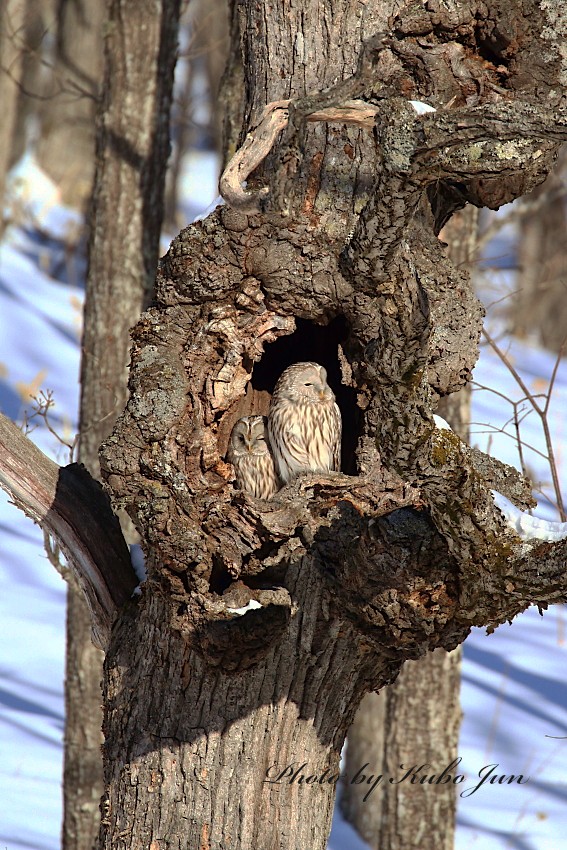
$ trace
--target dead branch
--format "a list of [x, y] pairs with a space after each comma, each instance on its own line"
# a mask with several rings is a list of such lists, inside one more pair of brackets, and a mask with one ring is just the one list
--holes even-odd
[[44, 455], [10, 420], [0, 414], [0, 485], [12, 498], [15, 504], [57, 541], [86, 596], [93, 617], [93, 639], [98, 646], [105, 647], [116, 612], [131, 596], [137, 581], [130, 563], [129, 553], [117, 520], [101, 487], [89, 474], [85, 468], [77, 464], [60, 467]]

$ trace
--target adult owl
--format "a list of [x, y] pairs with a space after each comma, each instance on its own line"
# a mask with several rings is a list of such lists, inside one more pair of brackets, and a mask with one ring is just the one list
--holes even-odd
[[288, 367], [282, 374], [277, 382], [272, 396], [268, 420], [268, 432], [277, 471], [282, 481], [286, 483], [299, 474], [308, 471], [340, 471], [341, 428], [341, 415], [333, 393], [327, 382], [327, 371], [319, 364], [312, 362], [299, 362]]
[[254, 415], [243, 417], [236, 422], [231, 433], [227, 458], [235, 468], [237, 486], [257, 498], [268, 499], [279, 489], [280, 485], [274, 464], [274, 460], [270, 448], [265, 416]]

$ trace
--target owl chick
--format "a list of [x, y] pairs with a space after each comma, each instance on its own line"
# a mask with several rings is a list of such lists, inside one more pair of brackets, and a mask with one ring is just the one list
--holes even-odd
[[300, 362], [289, 366], [282, 374], [276, 384], [271, 402], [268, 420], [268, 432], [277, 471], [284, 484], [302, 472], [313, 471], [340, 471], [341, 428], [341, 415], [333, 392], [327, 382], [327, 371], [319, 364], [312, 362]]
[[266, 418], [258, 415], [243, 417], [236, 422], [231, 433], [227, 458], [235, 468], [237, 486], [253, 496], [262, 499], [269, 499], [280, 487], [270, 447], [266, 424]]

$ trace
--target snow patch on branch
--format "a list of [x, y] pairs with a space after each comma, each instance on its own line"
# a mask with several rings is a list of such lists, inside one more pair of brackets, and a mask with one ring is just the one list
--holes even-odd
[[522, 539], [526, 540], [537, 539], [552, 542], [567, 538], [567, 523], [549, 521], [529, 514], [520, 510], [504, 496], [493, 489], [491, 492], [496, 506], [504, 516], [509, 527]]
[[[205, 210], [198, 214], [192, 221], [192, 224], [205, 219], [212, 213], [216, 210], [216, 208], [225, 204], [224, 199], [219, 194], [208, 206]], [[245, 189], [246, 181], [244, 181], [243, 186]]]
[[239, 608], [227, 608], [228, 611], [239, 616], [241, 616], [251, 610], [258, 609], [263, 607], [257, 600], [251, 599], [246, 606]]
[[441, 430], [453, 430], [447, 421], [438, 415], [433, 413], [433, 419], [437, 427]]
[[132, 596], [137, 596], [141, 594], [140, 586], [147, 580], [147, 573], [145, 567], [145, 560], [144, 553], [140, 545], [136, 544], [133, 544], [129, 546], [130, 551], [130, 557], [133, 569], [139, 581], [139, 585], [134, 590]]
[[424, 102], [416, 100], [410, 100], [409, 102], [414, 109], [416, 113], [420, 115], [437, 111], [434, 107]]
[[[567, 523], [550, 521], [534, 516], [517, 508], [507, 497], [495, 490], [491, 490], [496, 507], [502, 512], [508, 526], [523, 540], [531, 540], [536, 539], [553, 542], [567, 538]], [[441, 430], [452, 430], [449, 424], [441, 417], [434, 413], [433, 418], [436, 426]]]

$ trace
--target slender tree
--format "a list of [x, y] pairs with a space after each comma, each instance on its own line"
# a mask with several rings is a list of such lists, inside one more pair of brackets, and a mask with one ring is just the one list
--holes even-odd
[[64, 204], [84, 209], [91, 193], [94, 169], [95, 121], [98, 94], [101, 86], [103, 69], [103, 24], [106, 13], [106, 3], [81, 0], [58, 0], [52, 25], [55, 42], [53, 52], [49, 59], [49, 79], [45, 98], [41, 103], [41, 126], [37, 149], [37, 157], [42, 168], [60, 188]]
[[[3, 109], [2, 131], [0, 135], [0, 199], [3, 203], [6, 177], [11, 161], [16, 121], [16, 116], [19, 88], [22, 70], [23, 52], [22, 48], [26, 6], [24, 0], [9, 0], [0, 7], [0, 99]], [[0, 216], [0, 234], [3, 229], [4, 217], [2, 212]]]
[[[242, 148], [220, 181], [228, 205], [180, 234], [159, 266], [155, 301], [134, 329], [128, 406], [101, 450], [101, 471], [116, 506], [126, 506], [143, 539], [149, 577], [138, 596], [124, 604], [133, 583], [127, 562], [98, 548], [105, 540], [73, 522], [77, 512], [95, 515], [91, 488], [78, 500], [74, 470], [42, 470], [51, 485], [33, 489], [39, 476], [11, 428], [0, 437], [0, 477], [15, 499], [59, 535], [89, 596], [97, 639], [105, 645], [105, 790], [99, 847], [324, 848], [330, 824], [340, 749], [362, 696], [393, 681], [406, 660], [461, 644], [473, 624], [496, 626], [533, 603], [544, 606], [566, 594], [565, 542], [519, 541], [495, 505], [490, 490], [497, 489], [524, 509], [532, 503], [529, 484], [517, 472], [470, 450], [456, 434], [436, 428], [431, 415], [439, 400], [464, 386], [476, 359], [482, 312], [465, 275], [447, 259], [436, 236], [442, 226], [465, 202], [493, 207], [532, 188], [549, 170], [558, 142], [567, 137], [567, 110], [561, 101], [567, 13], [555, 6], [506, 0], [459, 5], [378, 3], [363, 7], [317, 0], [304, 8], [258, 2], [233, 6], [231, 65], [226, 79], [235, 94], [227, 121], [229, 140], [234, 140], [237, 115], [242, 115]], [[283, 367], [299, 359], [317, 359], [326, 366], [344, 416], [343, 474], [304, 476], [266, 503], [235, 490], [230, 466], [223, 460], [232, 424], [245, 408], [261, 409]], [[438, 111], [422, 115], [409, 101], [425, 101]], [[434, 847], [421, 822], [422, 848]]]
[[[104, 81], [97, 134], [97, 168], [90, 217], [90, 237], [82, 357], [79, 458], [94, 476], [99, 477], [98, 447], [110, 432], [126, 401], [129, 334], [153, 290], [163, 210], [165, 170], [169, 151], [169, 115], [176, 50], [179, 3], [141, 3], [136, 0], [110, 0], [104, 48]], [[67, 628], [66, 713], [63, 842], [65, 850], [91, 850], [100, 825], [99, 803], [103, 790], [101, 747], [102, 741], [102, 652], [91, 642], [91, 617], [78, 587], [71, 582], [68, 595]], [[87, 129], [85, 125], [74, 149], [75, 165], [86, 155]], [[65, 112], [70, 137], [75, 131], [68, 106]], [[55, 156], [52, 141], [47, 149]]]
[[510, 305], [510, 331], [520, 337], [534, 335], [543, 346], [558, 352], [567, 340], [567, 258], [565, 234], [567, 229], [567, 217], [566, 200], [567, 148], [563, 147], [555, 167], [545, 182], [532, 191], [520, 204], [518, 220], [518, 258], [517, 293]]

